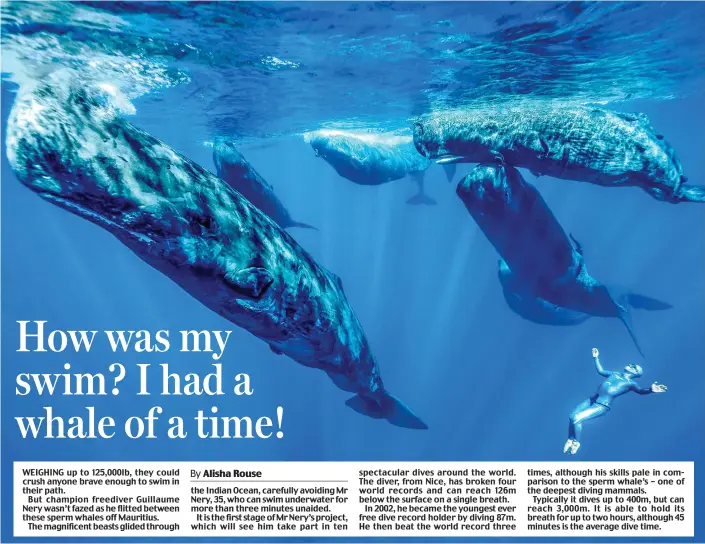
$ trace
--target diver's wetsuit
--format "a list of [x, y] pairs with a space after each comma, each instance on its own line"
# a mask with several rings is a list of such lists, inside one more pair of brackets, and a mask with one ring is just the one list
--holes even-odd
[[577, 406], [570, 416], [569, 423], [569, 439], [579, 442], [583, 422], [602, 416], [609, 411], [613, 400], [617, 397], [631, 391], [641, 394], [652, 394], [652, 388], [643, 388], [622, 373], [605, 370], [601, 365], [597, 356], [595, 362], [597, 370], [600, 375], [608, 377], [600, 386], [594, 395]]

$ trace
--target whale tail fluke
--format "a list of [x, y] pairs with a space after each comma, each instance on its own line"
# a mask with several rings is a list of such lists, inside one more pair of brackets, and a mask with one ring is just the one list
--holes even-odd
[[627, 329], [632, 339], [637, 350], [643, 359], [645, 356], [635, 332], [634, 329], [629, 311], [622, 305], [617, 303], [619, 311], [619, 318], [623, 323]]
[[631, 293], [625, 293], [619, 297], [619, 302], [623, 305], [627, 305], [635, 309], [641, 309], [649, 311], [656, 311], [672, 309], [672, 305], [668, 303], [642, 295]]
[[356, 395], [347, 400], [346, 403], [350, 408], [363, 415], [377, 419], [386, 419], [395, 426], [413, 429], [428, 429], [428, 426], [417, 416], [401, 401], [386, 391], [384, 391], [379, 398], [379, 402], [370, 398], [360, 395]]
[[674, 201], [677, 203], [684, 202], [705, 202], [705, 186], [699, 185], [694, 185], [688, 186], [686, 185], [681, 187], [674, 197]]
[[306, 223], [296, 221], [292, 221], [288, 226], [287, 228], [295, 227], [299, 228], [303, 228], [310, 229], [318, 231], [319, 229], [316, 227]]
[[410, 177], [418, 184], [419, 192], [415, 195], [407, 200], [407, 204], [416, 205], [437, 205], [436, 201], [427, 195], [424, 189], [425, 175], [425, 171], [419, 171], [410, 173]]
[[424, 193], [420, 193], [415, 195], [407, 200], [407, 204], [414, 205], [436, 205], [437, 203], [436, 201]]

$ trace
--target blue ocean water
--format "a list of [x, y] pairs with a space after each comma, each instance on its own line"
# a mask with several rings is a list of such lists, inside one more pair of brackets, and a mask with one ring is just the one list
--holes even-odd
[[[666, 205], [636, 188], [610, 189], [572, 181], [526, 176], [538, 189], [564, 227], [582, 243], [590, 271], [600, 279], [673, 304], [666, 312], [634, 312], [634, 324], [647, 356], [642, 362], [621, 322], [597, 317], [575, 327], [540, 326], [521, 319], [506, 307], [496, 275], [497, 254], [467, 213], [439, 166], [430, 166], [425, 188], [437, 206], [409, 206], [406, 201], [417, 189], [408, 178], [377, 187], [361, 187], [339, 177], [300, 137], [306, 131], [329, 127], [404, 131], [413, 116], [449, 107], [546, 101], [602, 104], [614, 110], [645, 113], [676, 150], [691, 183], [705, 183], [703, 74], [705, 6], [701, 3], [404, 3], [400, 2], [228, 3], [125, 2], [35, 3], [3, 3], [2, 128], [4, 132], [15, 89], [50, 65], [71, 65], [87, 77], [116, 84], [132, 99], [137, 111], [131, 121], [206, 168], [214, 170], [208, 142], [220, 135], [236, 138], [245, 157], [274, 188], [295, 218], [320, 230], [290, 229], [291, 235], [324, 266], [339, 275], [378, 360], [386, 386], [425, 420], [428, 431], [410, 431], [356, 414], [343, 403], [350, 396], [334, 387], [325, 375], [270, 352], [267, 345], [219, 317], [138, 258], [105, 231], [42, 200], [15, 180], [2, 147], [2, 541], [11, 541], [12, 461], [22, 460], [232, 460], [511, 461], [696, 461], [696, 510], [704, 506], [705, 418], [702, 393], [705, 382], [705, 285], [702, 280], [705, 214], [698, 204]], [[248, 397], [136, 397], [136, 363], [163, 364], [180, 372], [204, 372], [214, 361], [206, 354], [113, 354], [105, 343], [96, 343], [90, 354], [18, 354], [18, 320], [46, 320], [48, 330], [233, 330], [222, 362], [226, 384], [237, 372], [250, 374], [255, 393]], [[221, 415], [276, 417], [276, 406], [284, 407], [283, 438], [223, 440], [180, 439], [22, 440], [14, 417], [39, 414], [48, 405], [66, 416], [83, 414], [87, 405], [117, 419], [146, 414], [151, 405], [163, 407], [162, 424], [171, 414], [189, 418], [216, 405]], [[583, 445], [574, 459], [563, 456], [569, 413], [600, 384], [589, 352], [597, 346], [608, 369], [638, 361], [645, 369], [642, 386], [655, 381], [669, 385], [666, 395], [621, 397], [609, 416], [585, 424]], [[109, 363], [120, 362], [129, 370], [118, 397], [15, 396], [15, 376], [21, 372], [61, 372], [68, 361], [75, 372], [107, 371]], [[697, 516], [695, 542], [705, 539], [705, 520]], [[455, 181], [472, 167], [461, 164]]]

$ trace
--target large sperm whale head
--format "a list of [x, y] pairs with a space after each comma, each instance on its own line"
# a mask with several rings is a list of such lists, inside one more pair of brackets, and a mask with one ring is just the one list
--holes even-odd
[[324, 159], [340, 176], [358, 183], [367, 183], [371, 174], [374, 170], [377, 152], [374, 146], [374, 139], [358, 134], [334, 130], [322, 130], [305, 134], [305, 139], [312, 147], [316, 156]]
[[363, 140], [352, 135], [337, 131], [317, 131], [317, 132], [306, 134], [305, 139], [311, 146], [316, 156], [322, 158], [327, 162], [335, 167], [342, 164], [347, 164], [359, 162], [364, 158], [365, 152]]
[[[74, 199], [80, 195], [90, 198], [91, 192], [100, 190], [102, 186], [109, 186], [115, 173], [112, 159], [99, 155], [100, 144], [113, 135], [103, 132], [113, 119], [123, 113], [131, 113], [129, 101], [109, 84], [80, 81], [76, 74], [65, 68], [51, 73], [40, 81], [25, 85], [20, 89], [8, 120], [6, 145], [8, 159], [19, 180], [34, 191], [47, 197], [65, 200]], [[100, 162], [105, 179], [83, 179], [81, 165], [87, 161]]]
[[221, 178], [232, 176], [237, 179], [248, 175], [252, 170], [252, 168], [244, 157], [238, 150], [232, 141], [223, 137], [215, 137], [213, 145], [213, 160], [217, 170], [218, 174]]
[[442, 126], [439, 122], [434, 122], [430, 119], [423, 119], [415, 122], [413, 128], [413, 142], [418, 152], [423, 156], [429, 159], [433, 159], [441, 156], [445, 154], [443, 146], [444, 139]]
[[479, 164], [459, 184], [456, 191], [471, 213], [501, 219], [513, 204], [513, 185], [505, 167], [493, 164]]

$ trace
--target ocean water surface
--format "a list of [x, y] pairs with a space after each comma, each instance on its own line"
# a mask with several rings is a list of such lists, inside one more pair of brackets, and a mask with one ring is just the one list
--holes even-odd
[[[17, 88], [62, 65], [78, 69], [86, 81], [109, 83], [120, 89], [135, 105], [130, 121], [213, 172], [211, 141], [220, 136], [230, 137], [298, 220], [318, 228], [288, 231], [319, 263], [339, 276], [380, 365], [385, 385], [424, 419], [430, 429], [416, 432], [361, 416], [344, 405], [348, 396], [321, 373], [274, 354], [263, 342], [218, 316], [142, 261], [106, 231], [39, 198], [15, 179], [2, 146], [2, 401], [3, 541], [10, 541], [11, 463], [18, 460], [155, 460], [584, 461], [705, 461], [705, 336], [705, 206], [659, 202], [637, 188], [611, 188], [524, 174], [539, 190], [563, 226], [581, 242], [590, 271], [598, 279], [671, 303], [673, 308], [663, 312], [634, 311], [633, 321], [647, 358], [641, 359], [623, 325], [616, 319], [593, 318], [578, 326], [554, 327], [524, 321], [506, 306], [497, 277], [497, 255], [455, 194], [455, 183], [475, 165], [461, 163], [452, 185], [438, 164], [428, 168], [425, 186], [436, 205], [407, 205], [417, 186], [407, 178], [378, 186], [360, 186], [340, 177], [304, 140], [305, 132], [326, 129], [409, 134], [415, 116], [451, 108], [524, 106], [536, 103], [594, 104], [618, 111], [644, 113], [675, 149], [691, 184], [705, 184], [705, 36], [705, 4], [698, 2], [595, 3], [493, 2], [54, 2], [10, 2], [2, 4], [2, 134]], [[237, 372], [251, 375], [253, 396], [136, 396], [136, 363], [167, 364], [176, 372], [202, 372], [215, 362], [206, 354], [115, 354], [102, 342], [86, 354], [18, 354], [18, 320], [46, 320], [48, 329], [78, 330], [233, 330], [222, 363], [226, 385]], [[221, 415], [276, 418], [276, 406], [284, 407], [283, 439], [131, 439], [118, 435], [109, 440], [22, 440], [14, 417], [40, 414], [48, 404], [65, 416], [85, 414], [85, 405], [117, 418], [146, 414], [151, 405], [187, 419], [216, 405]], [[598, 346], [604, 366], [616, 370], [633, 361], [644, 366], [643, 387], [656, 380], [669, 386], [665, 395], [619, 397], [609, 415], [585, 424], [582, 447], [575, 457], [563, 456], [569, 413], [600, 384], [589, 350]], [[109, 363], [120, 362], [129, 370], [119, 397], [15, 396], [15, 376], [21, 372], [61, 372], [68, 361], [75, 372], [106, 372]], [[703, 506], [705, 473], [696, 469], [696, 501]], [[705, 521], [696, 517], [696, 542], [705, 538]]]

